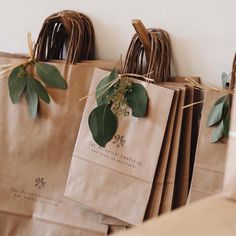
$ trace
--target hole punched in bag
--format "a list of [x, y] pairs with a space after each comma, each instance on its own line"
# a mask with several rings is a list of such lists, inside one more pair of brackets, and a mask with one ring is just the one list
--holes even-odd
[[165, 81], [167, 81], [170, 76], [171, 51], [171, 47], [170, 38], [168, 34], [165, 30], [159, 29], [154, 28], [146, 29], [141, 21], [142, 20], [133, 20], [132, 22], [135, 29], [137, 33], [133, 37], [129, 46], [124, 65], [123, 71], [124, 73], [147, 74], [147, 77], [154, 79], [154, 83], [159, 83]]
[[94, 29], [91, 21], [86, 15], [73, 11], [68, 10], [64, 10], [53, 14], [48, 17], [44, 22], [35, 45], [34, 51], [34, 55], [36, 59], [41, 61], [54, 60], [60, 60], [65, 59], [67, 64], [71, 64], [84, 60], [94, 59], [95, 39], [94, 33]]

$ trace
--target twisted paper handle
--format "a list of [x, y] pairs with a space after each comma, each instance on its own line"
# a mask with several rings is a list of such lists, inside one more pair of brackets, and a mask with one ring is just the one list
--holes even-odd
[[88, 17], [83, 14], [74, 11], [64, 10], [51, 15], [44, 22], [35, 45], [34, 55], [36, 59], [41, 61], [50, 60], [63, 60], [66, 53], [66, 63], [69, 64], [78, 62], [81, 60], [85, 60], [94, 59], [94, 47], [95, 49], [94, 29], [91, 21]]
[[[150, 37], [151, 46], [150, 53], [148, 60], [146, 60], [145, 53], [145, 48], [140, 39], [138, 34], [136, 33], [132, 39], [127, 53], [124, 66], [123, 73], [145, 74], [149, 74], [148, 78], [149, 77], [153, 79], [155, 83], [164, 82], [162, 81], [167, 81], [170, 76], [171, 49], [170, 39], [168, 33], [161, 29], [148, 29], [147, 31]], [[152, 72], [152, 74], [148, 73]]]

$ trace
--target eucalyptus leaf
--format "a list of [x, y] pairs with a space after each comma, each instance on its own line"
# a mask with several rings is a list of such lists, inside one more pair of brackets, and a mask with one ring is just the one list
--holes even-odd
[[228, 95], [227, 95], [220, 97], [214, 104], [214, 106], [219, 104], [223, 102], [228, 99]]
[[89, 127], [94, 139], [97, 144], [103, 147], [111, 140], [116, 132], [117, 128], [117, 119], [115, 115], [113, 113], [109, 105], [105, 104], [95, 108], [90, 114], [88, 120]]
[[63, 89], [67, 89], [67, 84], [63, 77], [62, 76], [59, 70], [53, 65], [40, 62], [38, 62], [34, 65], [36, 65], [36, 69], [39, 76], [42, 81], [49, 86], [54, 88]]
[[19, 67], [14, 68], [10, 74], [8, 82], [9, 92], [12, 103], [14, 104], [18, 103], [21, 96], [23, 92], [26, 85], [27, 79], [27, 75], [23, 73], [22, 74], [22, 70], [24, 70], [22, 66], [17, 66]]
[[227, 137], [228, 137], [229, 133], [230, 123], [230, 116], [231, 115], [227, 114], [223, 121], [224, 125], [224, 129], [223, 133], [224, 131], [224, 136]]
[[143, 117], [145, 116], [147, 111], [148, 97], [147, 92], [143, 85], [136, 83], [132, 83], [132, 85], [130, 89], [125, 95], [128, 104], [132, 110], [132, 115], [135, 117]]
[[222, 81], [222, 85], [224, 89], [225, 88], [229, 87], [229, 85], [230, 75], [228, 75], [224, 72], [223, 72], [221, 77]]
[[215, 127], [214, 128], [212, 132], [211, 142], [214, 143], [215, 143], [222, 139], [224, 135], [224, 124], [223, 120]]
[[110, 74], [101, 80], [98, 84], [96, 88], [96, 95], [97, 105], [99, 106], [105, 104], [107, 104], [109, 101], [108, 97], [112, 95], [113, 94], [114, 86], [114, 85], [109, 88], [110, 85], [113, 80], [115, 80], [118, 76], [117, 70], [113, 69]]
[[34, 90], [29, 82], [27, 82], [25, 92], [25, 96], [28, 107], [29, 114], [30, 114], [32, 118], [36, 118], [38, 109], [38, 98], [37, 94]]
[[224, 104], [225, 104], [224, 100], [219, 103], [213, 106], [213, 107], [210, 112], [208, 116], [207, 122], [207, 126], [209, 127], [213, 126], [218, 123], [222, 119], [224, 108]]
[[29, 75], [28, 77], [28, 81], [31, 87], [36, 92], [37, 96], [43, 100], [47, 103], [50, 103], [50, 99], [48, 94], [44, 87], [42, 85], [39, 81], [33, 78], [33, 76]]

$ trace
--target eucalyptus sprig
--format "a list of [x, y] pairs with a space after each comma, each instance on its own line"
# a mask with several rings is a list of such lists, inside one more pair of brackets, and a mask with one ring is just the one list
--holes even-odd
[[28, 111], [32, 118], [36, 118], [38, 111], [38, 102], [40, 98], [46, 103], [50, 103], [50, 98], [46, 89], [45, 86], [46, 85], [53, 88], [62, 89], [67, 89], [67, 84], [57, 68], [53, 65], [41, 62], [37, 62], [35, 59], [31, 59], [26, 62], [16, 67], [11, 71], [8, 82], [9, 92], [12, 103], [15, 104], [19, 102], [20, 98], [24, 95], [28, 106]]
[[35, 59], [33, 50], [34, 44], [32, 40], [31, 34], [29, 31], [28, 36], [29, 59], [21, 64], [14, 64], [2, 66], [0, 67], [5, 68], [1, 73], [2, 74], [8, 73], [11, 70], [8, 81], [9, 94], [12, 104], [17, 104], [22, 96], [24, 95], [28, 106], [29, 113], [32, 118], [36, 118], [38, 111], [38, 105], [39, 99], [43, 100], [46, 103], [50, 103], [50, 98], [46, 89], [45, 85], [46, 85], [52, 88], [63, 89], [63, 90], [67, 89], [67, 84], [60, 72], [55, 66], [47, 63], [39, 62]]
[[222, 84], [224, 89], [227, 93], [227, 94], [219, 98], [214, 104], [208, 116], [207, 122], [207, 126], [209, 127], [213, 127], [211, 142], [214, 143], [218, 142], [224, 138], [224, 137], [228, 137], [229, 131], [230, 121], [230, 117], [231, 105], [232, 95], [229, 87], [230, 85], [230, 75], [225, 74], [227, 73], [222, 73]]
[[143, 85], [134, 82], [130, 77], [126, 76], [118, 75], [118, 73], [114, 68], [111, 73], [100, 81], [96, 88], [96, 96], [97, 106], [90, 114], [88, 120], [89, 127], [94, 139], [96, 143], [103, 147], [112, 139], [116, 132], [118, 124], [117, 116], [123, 115], [125, 116], [129, 115], [129, 109], [131, 108], [133, 116], [139, 118], [145, 116], [147, 112], [148, 102], [148, 95], [146, 90]]

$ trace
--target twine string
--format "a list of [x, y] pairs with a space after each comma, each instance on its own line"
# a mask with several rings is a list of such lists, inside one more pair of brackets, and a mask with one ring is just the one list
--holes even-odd
[[[197, 82], [192, 78], [190, 77], [186, 77], [185, 80], [192, 84], [195, 87], [193, 88], [201, 91], [212, 90], [220, 92], [224, 92], [225, 93], [233, 96], [234, 94], [235, 96], [235, 88], [230, 86], [228, 89], [224, 88], [220, 88], [213, 86], [203, 85]], [[183, 105], [183, 110], [184, 109], [200, 104], [204, 103], [203, 99], [202, 101], [200, 101], [188, 104], [184, 106]]]
[[[91, 93], [90, 93], [87, 95], [79, 99], [79, 103], [80, 102], [88, 98], [88, 97], [93, 95], [97, 93], [96, 92], [101, 90], [104, 89], [101, 93], [100, 92], [99, 96], [96, 96], [96, 99], [100, 97], [107, 91], [115, 84], [120, 80], [123, 78], [128, 77], [130, 77], [134, 78], [134, 77], [138, 78], [142, 78], [148, 82], [153, 82], [154, 80], [145, 76], [147, 76], [147, 74], [143, 75], [136, 74], [130, 73], [124, 73], [126, 74], [121, 74], [115, 79], [107, 83], [101, 87], [97, 89]], [[107, 88], [105, 89], [103, 88]]]
[[14, 63], [2, 65], [0, 65], [0, 69], [2, 70], [0, 73], [0, 77], [4, 76], [6, 74], [13, 69], [21, 65], [26, 64], [32, 61], [33, 59], [34, 61], [33, 54], [34, 54], [33, 51], [34, 44], [32, 40], [32, 37], [31, 32], [28, 32], [27, 35], [28, 50], [28, 54], [29, 56], [25, 58], [25, 61], [20, 63]]

